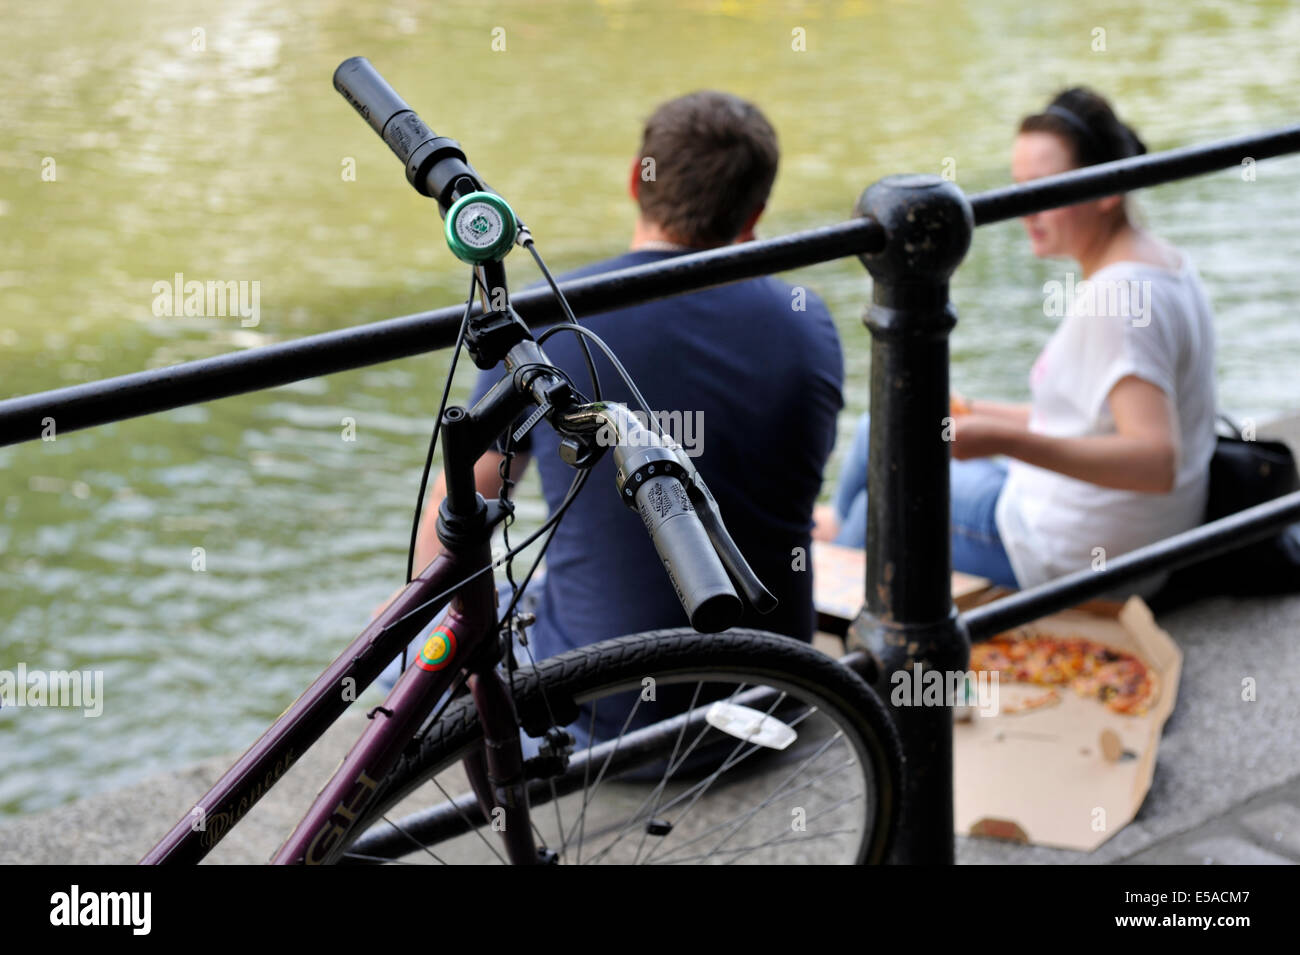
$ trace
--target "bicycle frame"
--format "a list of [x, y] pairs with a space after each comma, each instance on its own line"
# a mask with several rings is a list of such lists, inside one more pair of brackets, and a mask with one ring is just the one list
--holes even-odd
[[[195, 863], [201, 860], [281, 777], [452, 598], [420, 607], [491, 561], [486, 546], [478, 561], [459, 555], [440, 554], [344, 651], [141, 860], [142, 864]], [[370, 712], [372, 722], [295, 832], [277, 854], [275, 861], [287, 861], [287, 853], [296, 853], [295, 861], [308, 861], [339, 837], [331, 820], [336, 809], [342, 819], [363, 805], [367, 780], [382, 779], [393, 760], [456, 677], [460, 667], [448, 665], [433, 671], [412, 663], [383, 703]], [[494, 578], [485, 574], [460, 589], [446, 620], [456, 645], [446, 664], [472, 659], [496, 622]], [[363, 795], [347, 795], [354, 784], [362, 787]], [[494, 655], [487, 664], [489, 670], [497, 663]]]
[[[501, 657], [496, 640], [496, 592], [493, 574], [479, 572], [490, 565], [491, 520], [477, 512], [478, 526], [467, 536], [444, 535], [440, 520], [442, 551], [271, 726], [142, 860], [141, 864], [196, 863], [205, 856], [443, 608], [452, 603], [445, 624], [445, 652], [437, 659], [416, 658], [382, 704], [368, 714], [372, 721], [272, 862], [309, 864], [321, 860], [345, 835], [405, 746], [463, 669], [483, 722], [487, 756], [472, 753], [466, 760], [467, 773], [487, 817], [499, 806], [505, 811], [505, 848], [515, 864], [538, 861], [524, 801], [510, 798], [509, 786], [523, 786], [518, 726], [506, 687], [495, 669]], [[443, 451], [448, 513], [463, 515], [483, 506], [473, 484], [473, 465], [504, 426], [533, 400], [526, 388], [517, 388], [509, 373], [470, 412], [450, 407], [443, 418]]]
[[[508, 692], [496, 668], [500, 653], [478, 653], [484, 646], [495, 648], [496, 591], [492, 575], [482, 575], [459, 589], [454, 605], [429, 641], [438, 647], [434, 652], [422, 651], [397, 682], [384, 704], [370, 712], [371, 723], [273, 860], [277, 864], [319, 864], [345, 838], [400, 754], [458, 676], [461, 662], [469, 661], [467, 682], [482, 721], [489, 760], [480, 752], [468, 754], [465, 763], [473, 788], [488, 819], [499, 802], [503, 804], [507, 850], [515, 864], [537, 861], [524, 805], [496, 798], [495, 780], [523, 783], [518, 730]], [[526, 839], [508, 838], [522, 832]]]

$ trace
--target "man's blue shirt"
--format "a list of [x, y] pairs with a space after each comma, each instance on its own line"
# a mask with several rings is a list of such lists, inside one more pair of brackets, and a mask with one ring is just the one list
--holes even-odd
[[[819, 297], [769, 276], [579, 319], [611, 347], [660, 419], [690, 454], [718, 502], [726, 526], [758, 576], [781, 602], [773, 613], [762, 617], [748, 608], [742, 624], [810, 641], [814, 628], [810, 548], [811, 514], [835, 438], [837, 414], [842, 407], [843, 360], [833, 320]], [[613, 455], [607, 451], [561, 522], [546, 554], [546, 572], [530, 637], [537, 660], [610, 637], [689, 623], [638, 514], [624, 505], [615, 489]], [[555, 513], [575, 473], [559, 459], [556, 435], [544, 420], [523, 439], [522, 446], [536, 460], [549, 513]], [[590, 379], [575, 334], [559, 331], [542, 346], [552, 362], [568, 373], [581, 392], [591, 398]], [[629, 253], [567, 274], [576, 278], [658, 261], [681, 253], [649, 250]], [[605, 398], [639, 409], [615, 370], [594, 345], [590, 346]], [[476, 402], [502, 375], [500, 368], [480, 373], [471, 402]]]

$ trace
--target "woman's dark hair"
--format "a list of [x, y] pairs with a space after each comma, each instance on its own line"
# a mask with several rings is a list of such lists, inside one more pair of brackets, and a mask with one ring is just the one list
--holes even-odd
[[1112, 161], [1146, 153], [1147, 149], [1133, 129], [1118, 119], [1108, 102], [1098, 94], [1085, 87], [1076, 87], [1060, 91], [1043, 112], [1025, 117], [1020, 124], [1019, 133], [1045, 132], [1057, 135], [1071, 146], [1077, 166], [1082, 167]]

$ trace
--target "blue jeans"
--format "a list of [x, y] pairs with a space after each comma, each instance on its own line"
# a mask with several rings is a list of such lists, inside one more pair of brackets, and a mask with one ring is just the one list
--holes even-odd
[[[1006, 480], [1007, 466], [1003, 459], [978, 458], [967, 460], [953, 460], [950, 465], [952, 556], [954, 570], [986, 578], [1002, 586], [1017, 588], [1018, 584], [998, 532], [995, 519], [996, 502]], [[864, 414], [859, 422], [852, 446], [843, 467], [833, 503], [841, 528], [833, 543], [860, 548], [865, 546], [867, 515], [867, 482], [869, 435], [869, 414]]]

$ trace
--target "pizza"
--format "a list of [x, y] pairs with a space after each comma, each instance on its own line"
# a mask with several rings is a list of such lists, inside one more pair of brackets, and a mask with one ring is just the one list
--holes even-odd
[[1003, 632], [971, 648], [971, 669], [978, 671], [997, 672], [1001, 679], [1044, 686], [1070, 686], [1080, 695], [1101, 701], [1113, 712], [1128, 715], [1144, 715], [1158, 695], [1158, 675], [1137, 656], [1080, 636], [1056, 637], [1024, 630]]
[[1030, 712], [1046, 707], [1058, 704], [1061, 698], [1057, 689], [1049, 686], [1045, 691], [1020, 694], [1011, 694], [1010, 700], [1004, 695], [999, 701], [998, 713], [1012, 715]]

